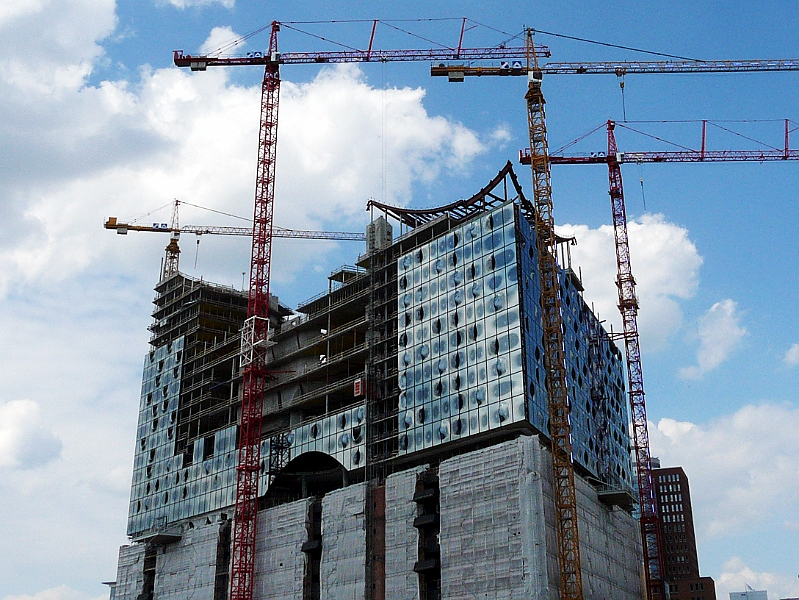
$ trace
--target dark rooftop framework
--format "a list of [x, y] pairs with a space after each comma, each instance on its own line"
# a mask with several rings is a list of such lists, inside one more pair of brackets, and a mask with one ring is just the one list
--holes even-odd
[[510, 200], [518, 201], [524, 215], [532, 222], [534, 218], [534, 209], [532, 204], [524, 195], [510, 160], [495, 177], [476, 194], [467, 199], [461, 199], [443, 206], [424, 209], [403, 208], [389, 205], [370, 199], [367, 204], [367, 210], [375, 209], [411, 228], [415, 228], [430, 222], [445, 215], [449, 216], [454, 224], [496, 207]]

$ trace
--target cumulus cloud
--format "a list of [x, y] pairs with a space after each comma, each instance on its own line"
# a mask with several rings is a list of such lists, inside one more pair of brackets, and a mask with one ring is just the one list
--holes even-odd
[[29, 400], [16, 400], [0, 405], [0, 468], [32, 469], [44, 465], [60, 456], [62, 448], [61, 440], [54, 435], [51, 431], [43, 426], [40, 406], [36, 402]]
[[[369, 84], [356, 65], [339, 65], [322, 70], [312, 82], [304, 84], [283, 83], [281, 90], [281, 107], [278, 146], [278, 160], [293, 167], [277, 172], [277, 191], [292, 210], [305, 211], [316, 218], [330, 219], [335, 215], [362, 215], [367, 197], [379, 195], [385, 187], [387, 202], [405, 204], [410, 200], [413, 182], [431, 182], [444, 168], [462, 170], [485, 149], [476, 134], [461, 124], [439, 116], [429, 116], [423, 105], [425, 90], [406, 88], [376, 89]], [[303, 209], [300, 198], [308, 208]]]
[[[702, 258], [691, 240], [687, 229], [670, 222], [661, 214], [643, 216], [628, 223], [628, 231], [632, 269], [636, 279], [640, 308], [638, 323], [643, 351], [658, 351], [667, 345], [668, 338], [682, 325], [683, 314], [679, 302], [692, 297], [697, 289]], [[617, 272], [613, 226], [606, 225], [593, 229], [585, 225], [567, 225], [558, 227], [559, 234], [576, 237], [578, 244], [571, 249], [574, 269], [581, 268], [587, 303], [593, 303], [601, 318], [607, 319], [616, 331], [621, 331], [622, 326], [618, 310], [618, 292], [615, 284]]]
[[767, 590], [770, 600], [799, 596], [799, 580], [793, 575], [755, 571], [745, 564], [741, 558], [733, 557], [724, 564], [722, 573], [716, 580], [716, 594], [718, 598], [727, 597], [730, 592], [738, 592], [745, 591], [747, 585], [756, 590]]
[[491, 143], [503, 149], [507, 143], [512, 139], [512, 134], [508, 124], [499, 124], [494, 130], [489, 137]]
[[[231, 27], [228, 26], [224, 27], [214, 27], [208, 37], [199, 49], [200, 53], [206, 55], [213, 54], [219, 49], [227, 46], [233, 42], [241, 38], [241, 36], [233, 31]], [[241, 42], [236, 45], [236, 49], [239, 50], [247, 43]]]
[[738, 310], [737, 303], [730, 299], [726, 299], [713, 305], [699, 320], [697, 333], [699, 340], [699, 347], [697, 351], [697, 365], [682, 368], [679, 373], [683, 379], [699, 379], [708, 372], [713, 370], [726, 361], [735, 349], [739, 347], [748, 331], [740, 325], [741, 315]]
[[[95, 87], [85, 85], [87, 71], [60, 91], [61, 100], [49, 103], [52, 114], [31, 114], [25, 133], [12, 140], [15, 154], [0, 166], [0, 192], [10, 200], [0, 211], [8, 226], [0, 236], [0, 295], [15, 281], [62, 280], [100, 262], [141, 273], [142, 253], [152, 254], [153, 241], [122, 242], [97, 227], [105, 216], [131, 216], [176, 197], [218, 210], [246, 215], [250, 214], [258, 132], [260, 85], [249, 88], [231, 84], [224, 69], [195, 74], [171, 68], [158, 70], [143, 69], [136, 83], [105, 81]], [[423, 105], [424, 90], [406, 88], [374, 89], [355, 65], [323, 69], [313, 81], [302, 84], [282, 82], [277, 178], [276, 223], [289, 228], [361, 229], [366, 223], [365, 201], [383, 191], [388, 202], [408, 203], [415, 185], [429, 183], [443, 171], [461, 174], [486, 147], [477, 134], [456, 121], [428, 114]], [[336, 244], [294, 245], [275, 262], [275, 280], [287, 282], [310, 265], [317, 266]], [[228, 273], [224, 282], [247, 267], [247, 249], [234, 241], [213, 241], [218, 251], [208, 264], [207, 277]], [[228, 28], [216, 28], [205, 43], [209, 48], [236, 34]], [[0, 132], [12, 137], [14, 102], [0, 108], [7, 115]], [[96, 56], [92, 44], [82, 44], [82, 54]], [[25, 98], [24, 105], [37, 105], [36, 95]], [[101, 36], [106, 29], [97, 28], [94, 35]]]
[[680, 465], [685, 469], [690, 481], [695, 520], [700, 536], [711, 538], [736, 533], [766, 520], [791, 521], [799, 510], [799, 489], [795, 483], [799, 474], [796, 459], [799, 454], [799, 438], [795, 435], [799, 427], [799, 408], [788, 405], [763, 404], [745, 406], [733, 414], [703, 425], [663, 418], [656, 425], [650, 424], [650, 440], [653, 453], [661, 458], [663, 466]]
[[0, 6], [0, 25], [7, 21], [25, 14], [40, 12], [43, 4], [42, 0], [5, 0]]
[[48, 101], [59, 100], [62, 92], [74, 90], [92, 70], [92, 63], [105, 53], [97, 41], [111, 34], [117, 22], [114, 10], [114, 0], [74, 0], [70, 2], [54, 2], [50, 0], [4, 0], [0, 9], [0, 82], [5, 104], [25, 98], [27, 94], [34, 93], [40, 96], [35, 103], [30, 96], [28, 106], [14, 107], [24, 109], [15, 113], [16, 117], [1, 130], [19, 130], [31, 115], [47, 115]]
[[799, 344], [794, 343], [789, 349], [786, 353], [784, 357], [784, 361], [787, 365], [792, 366], [796, 366], [799, 362]]
[[91, 598], [85, 594], [65, 585], [47, 589], [32, 595], [9, 595], [4, 597], [3, 600], [105, 600], [108, 595], [99, 596], [95, 598]]

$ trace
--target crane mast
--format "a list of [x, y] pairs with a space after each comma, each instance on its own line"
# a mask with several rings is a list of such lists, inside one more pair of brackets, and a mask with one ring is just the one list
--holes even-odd
[[242, 330], [241, 366], [243, 370], [243, 387], [239, 431], [239, 463], [237, 467], [237, 482], [232, 555], [230, 600], [253, 600], [256, 545], [263, 391], [266, 378], [266, 346], [268, 329], [271, 253], [272, 247], [275, 176], [280, 78], [278, 57], [277, 36], [280, 28], [277, 22], [272, 23], [269, 47], [269, 60], [266, 64], [262, 86], [261, 113], [253, 225], [253, 234], [248, 302], [248, 317]]
[[608, 121], [608, 168], [617, 265], [618, 306], [622, 317], [627, 365], [634, 449], [639, 495], [640, 522], [648, 597], [652, 599], [660, 597], [664, 594], [662, 539], [659, 518], [657, 513], [649, 443], [643, 376], [637, 321], [638, 303], [631, 266], [627, 228], [627, 221], [620, 164], [615, 158], [618, 151], [613, 130], [616, 124]]
[[165, 257], [161, 276], [161, 280], [164, 281], [170, 277], [178, 273], [180, 249], [178, 242], [180, 233], [179, 224], [179, 201], [175, 200], [172, 211], [171, 224], [170, 240], [165, 250]]
[[570, 410], [566, 379], [566, 362], [557, 260], [555, 226], [553, 212], [544, 97], [541, 89], [542, 77], [532, 39], [532, 31], [527, 31], [527, 44], [533, 63], [526, 94], [535, 214], [535, 224], [540, 284], [540, 301], [542, 310], [545, 377], [548, 399], [549, 432], [552, 448], [559, 567], [560, 567], [561, 600], [582, 600], [583, 596], [577, 520], [577, 505], [572, 457]]

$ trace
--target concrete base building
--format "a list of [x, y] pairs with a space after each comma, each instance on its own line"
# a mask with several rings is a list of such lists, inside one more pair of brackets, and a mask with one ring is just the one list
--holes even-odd
[[[330, 275], [329, 289], [292, 310], [271, 299], [269, 364], [274, 373], [264, 395], [255, 598], [262, 599], [388, 599], [559, 598], [559, 586], [552, 471], [549, 441], [533, 212], [509, 164], [476, 196], [430, 210], [399, 209], [374, 203], [366, 254]], [[120, 549], [116, 600], [225, 600], [228, 596], [240, 383], [237, 349], [246, 300], [240, 292], [177, 275], [158, 285], [151, 352], [146, 356], [128, 528], [131, 544]], [[640, 532], [632, 512], [635, 495], [621, 354], [583, 300], [581, 281], [566, 265], [561, 278], [583, 580], [586, 599], [638, 600], [643, 596]], [[398, 223], [402, 234], [395, 239], [390, 222]]]

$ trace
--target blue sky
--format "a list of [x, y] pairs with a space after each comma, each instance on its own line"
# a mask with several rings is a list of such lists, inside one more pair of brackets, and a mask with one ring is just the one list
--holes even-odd
[[[147, 234], [118, 237], [100, 227], [105, 217], [137, 218], [175, 198], [246, 217], [252, 211], [260, 69], [219, 69], [193, 74], [172, 68], [172, 49], [191, 51], [278, 21], [453, 18], [395, 25], [446, 45], [457, 44], [461, 16], [486, 26], [468, 30], [464, 46], [494, 45], [528, 27], [700, 59], [796, 58], [799, 4], [784, 2], [623, 2], [389, 3], [257, 2], [241, 0], [6, 0], [0, 8], [0, 318], [0, 514], [9, 515], [0, 526], [0, 599], [83, 600], [106, 595], [99, 582], [115, 578], [116, 551], [124, 536], [142, 360], [147, 348], [150, 301], [166, 239]], [[642, 346], [653, 452], [667, 465], [683, 465], [691, 479], [702, 572], [716, 578], [720, 593], [751, 586], [769, 590], [772, 599], [799, 595], [798, 401], [799, 333], [795, 324], [799, 163], [625, 165], [624, 170], [633, 266], [640, 287]], [[473, 194], [526, 144], [523, 79], [480, 79], [458, 84], [430, 78], [426, 63], [340, 67], [290, 66], [283, 68], [276, 217], [282, 227], [359, 231], [366, 224], [365, 201], [370, 197], [416, 206], [434, 205]], [[629, 120], [793, 120], [796, 128], [799, 73], [626, 76], [625, 108]], [[552, 173], [556, 221], [579, 238], [574, 256], [583, 273], [587, 297], [618, 328], [606, 170], [599, 166], [561, 167]], [[616, 77], [552, 76], [545, 80], [550, 146], [555, 149], [608, 120], [624, 115]], [[325, 288], [327, 273], [362, 250], [357, 244], [283, 241], [275, 247], [273, 290], [291, 306]], [[182, 271], [237, 286], [250, 258], [246, 239], [183, 239]], [[638, 59], [645, 55], [540, 34], [556, 61]], [[297, 25], [311, 33], [360, 48], [368, 42], [370, 23]], [[689, 148], [699, 145], [699, 124], [632, 124]], [[780, 122], [722, 124], [777, 147], [783, 142]], [[286, 28], [279, 37], [281, 50], [324, 50], [336, 47]], [[381, 48], [426, 47], [420, 40], [381, 24], [374, 45]], [[710, 149], [752, 149], [758, 145], [711, 126]], [[657, 141], [619, 129], [620, 150], [663, 150]], [[238, 221], [184, 206], [182, 223], [236, 225]], [[601, 130], [573, 149], [586, 152], [605, 149]], [[265, 34], [250, 39], [242, 51], [264, 49], [269, 40]], [[521, 183], [529, 190], [529, 172], [518, 165]], [[167, 222], [168, 209], [152, 216]]]

